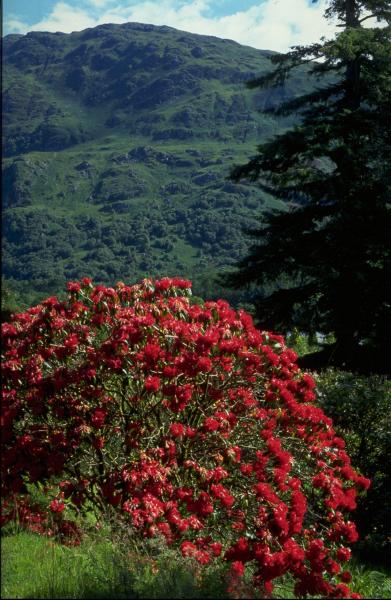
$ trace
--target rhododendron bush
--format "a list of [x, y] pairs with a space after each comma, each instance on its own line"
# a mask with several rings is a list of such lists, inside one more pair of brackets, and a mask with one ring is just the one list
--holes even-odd
[[[116, 289], [93, 285], [86, 279], [79, 283], [69, 283], [67, 301], [50, 298], [3, 324], [3, 384], [2, 449], [3, 521], [17, 518], [42, 531], [49, 514], [56, 534], [77, 535], [77, 526], [69, 515], [95, 509], [99, 515], [108, 509], [142, 537], [164, 536], [165, 540], [204, 565], [214, 560], [229, 561], [232, 586], [249, 568], [255, 585], [268, 594], [273, 590], [273, 580], [289, 572], [295, 577], [297, 596], [318, 594], [331, 597], [355, 597], [347, 587], [350, 577], [343, 564], [350, 558], [349, 544], [358, 538], [355, 527], [345, 514], [355, 507], [356, 494], [370, 483], [352, 468], [341, 438], [336, 437], [330, 420], [314, 403], [314, 381], [297, 367], [295, 353], [286, 347], [282, 337], [256, 329], [248, 313], [232, 310], [226, 301], [190, 304], [190, 282], [176, 279], [146, 280], [130, 287], [118, 282]], [[49, 486], [46, 512], [28, 504], [27, 486]]]

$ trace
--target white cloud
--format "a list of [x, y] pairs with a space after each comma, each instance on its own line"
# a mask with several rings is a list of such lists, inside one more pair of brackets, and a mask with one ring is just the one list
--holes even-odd
[[30, 29], [29, 28], [28, 24], [24, 22], [20, 19], [17, 17], [9, 15], [5, 22], [5, 28], [8, 34], [9, 33], [22, 33], [22, 34], [26, 33]]
[[132, 21], [162, 25], [166, 25], [189, 32], [232, 39], [240, 43], [261, 49], [268, 49], [286, 52], [292, 45], [316, 42], [324, 35], [330, 37], [335, 31], [335, 26], [327, 22], [323, 15], [327, 0], [321, 0], [315, 4], [309, 4], [307, 0], [267, 0], [259, 3], [248, 9], [224, 16], [208, 16], [213, 0], [196, 0], [178, 3], [178, 0], [143, 0], [139, 2], [128, 0], [84, 0], [89, 3], [89, 8], [76, 8], [65, 2], [57, 2], [48, 17], [29, 27], [17, 19], [9, 19], [6, 25], [7, 31], [24, 33], [28, 30], [38, 30], [72, 32], [105, 23], [119, 23]]
[[94, 7], [99, 8], [101, 8], [114, 3], [116, 1], [114, 0], [85, 0], [85, 2], [86, 2]]
[[32, 30], [57, 31], [62, 31], [67, 32], [79, 30], [93, 26], [95, 21], [93, 17], [89, 15], [87, 11], [79, 8], [74, 7], [64, 2], [60, 2], [55, 5], [52, 12], [47, 19], [43, 19], [32, 27]]
[[7, 33], [25, 33], [29, 31], [37, 31], [62, 32], [69, 33], [73, 31], [79, 31], [89, 27], [93, 27], [105, 23], [122, 23], [128, 21], [127, 9], [122, 8], [113, 12], [109, 10], [100, 10], [106, 5], [116, 0], [85, 0], [94, 6], [87, 8], [78, 8], [66, 2], [57, 2], [52, 9], [51, 13], [45, 18], [31, 25], [14, 16], [10, 16], [5, 19], [5, 29]]

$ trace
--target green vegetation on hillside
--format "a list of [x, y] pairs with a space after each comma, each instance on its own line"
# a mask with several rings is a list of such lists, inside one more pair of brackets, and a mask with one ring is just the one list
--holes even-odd
[[[290, 124], [292, 119], [260, 115], [255, 108], [273, 106], [282, 98], [291, 98], [310, 88], [306, 69], [301, 70], [281, 88], [250, 94], [243, 82], [270, 70], [270, 52], [254, 50], [231, 41], [186, 33], [169, 28], [130, 23], [122, 25], [105, 25], [71, 34], [32, 32], [24, 36], [10, 35], [3, 40], [4, 62], [3, 263], [4, 276], [21, 301], [30, 304], [63, 288], [66, 280], [88, 276], [108, 284], [121, 279], [131, 282], [144, 276], [177, 275], [193, 278], [196, 293], [210, 297], [221, 292], [213, 283], [216, 272], [223, 270], [243, 256], [246, 246], [242, 230], [251, 227], [255, 213], [283, 204], [246, 183], [235, 185], [227, 179], [232, 164], [245, 159], [259, 138], [265, 139]], [[245, 293], [225, 293], [235, 303], [244, 299]]]

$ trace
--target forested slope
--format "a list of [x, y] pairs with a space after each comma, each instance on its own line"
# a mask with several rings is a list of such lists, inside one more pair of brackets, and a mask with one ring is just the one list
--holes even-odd
[[3, 172], [3, 275], [22, 300], [31, 302], [65, 287], [63, 281], [88, 275], [99, 281], [112, 284], [119, 279], [130, 281], [149, 275], [179, 275], [194, 278], [198, 294], [214, 295], [213, 275], [241, 257], [248, 246], [242, 230], [253, 225], [255, 215], [278, 202], [248, 183], [234, 184], [227, 179], [231, 167], [253, 153], [256, 142], [263, 141], [290, 122], [264, 115], [256, 110], [304, 92], [310, 83], [305, 69], [277, 90], [254, 93], [246, 89], [244, 82], [270, 69], [270, 52], [244, 47], [232, 41], [186, 33], [167, 27], [129, 23], [122, 25], [104, 25], [72, 34], [33, 32], [23, 36], [10, 35], [3, 38], [3, 121], [4, 125]]

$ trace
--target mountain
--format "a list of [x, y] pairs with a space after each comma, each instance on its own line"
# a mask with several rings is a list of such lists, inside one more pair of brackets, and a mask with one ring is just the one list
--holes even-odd
[[3, 38], [3, 276], [23, 301], [30, 303], [64, 288], [64, 281], [88, 276], [107, 284], [120, 280], [131, 282], [147, 276], [176, 275], [193, 279], [196, 293], [214, 296], [213, 275], [239, 259], [248, 248], [243, 229], [253, 226], [255, 215], [280, 203], [248, 183], [234, 184], [227, 179], [232, 164], [247, 160], [259, 143], [290, 123], [259, 113], [257, 109], [272, 105], [282, 97], [290, 98], [310, 88], [306, 68], [279, 90], [248, 91], [244, 83], [271, 68], [271, 52], [256, 50], [228, 40], [192, 34], [170, 28], [134, 23], [103, 25], [72, 34], [33, 32], [23, 35], [9, 35]]

